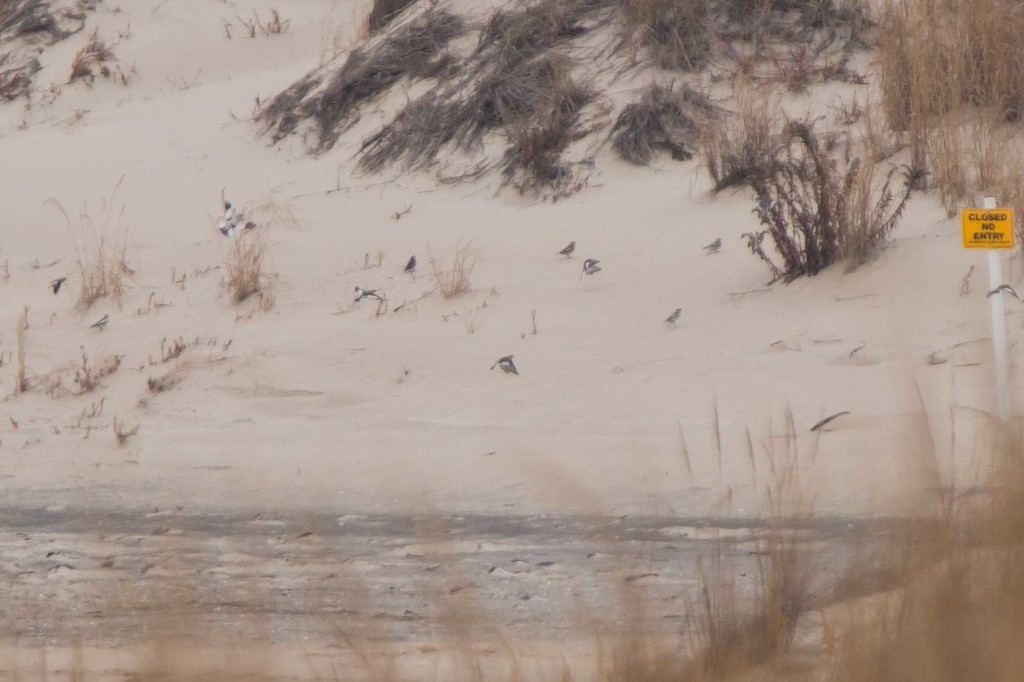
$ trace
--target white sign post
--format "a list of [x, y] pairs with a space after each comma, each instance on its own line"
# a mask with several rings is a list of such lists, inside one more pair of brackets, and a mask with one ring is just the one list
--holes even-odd
[[1005, 422], [1010, 416], [1009, 364], [1003, 293], [1003, 284], [1000, 250], [1014, 247], [1013, 213], [1012, 209], [998, 207], [996, 198], [986, 196], [982, 209], [965, 209], [961, 212], [964, 248], [985, 248], [987, 252], [989, 279], [988, 297], [990, 305], [991, 333], [994, 352], [997, 395], [997, 412], [1000, 420]]

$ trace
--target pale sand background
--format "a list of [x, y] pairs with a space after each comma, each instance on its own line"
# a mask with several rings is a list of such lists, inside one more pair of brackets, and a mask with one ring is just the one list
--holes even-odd
[[[914, 448], [930, 449], [922, 430], [920, 388], [939, 452], [949, 458], [951, 405], [989, 408], [989, 349], [980, 341], [949, 352], [949, 363], [930, 367], [927, 354], [988, 336], [983, 256], [960, 249], [958, 228], [929, 197], [914, 199], [890, 250], [852, 275], [838, 269], [764, 293], [731, 296], [763, 285], [767, 273], [739, 237], [757, 226], [749, 191], [712, 196], [697, 162], [660, 161], [653, 169], [631, 169], [603, 149], [590, 188], [555, 205], [493, 195], [494, 183], [438, 188], [431, 177], [350, 176], [358, 134], [321, 158], [307, 157], [295, 141], [270, 148], [247, 119], [257, 95], [265, 99], [317, 64], [323, 43], [349, 44], [364, 3], [293, 2], [282, 13], [290, 23], [287, 35], [240, 39], [236, 17], [267, 6], [181, 0], [100, 8], [87, 23], [110, 39], [130, 24], [132, 36], [114, 48], [122, 66], [137, 69], [129, 84], [64, 85], [71, 57], [87, 38], [84, 32], [46, 51], [36, 85], [62, 84], [56, 102], [25, 112], [19, 103], [0, 108], [4, 219], [0, 257], [11, 264], [0, 305], [3, 350], [13, 349], [17, 314], [29, 305], [28, 368], [33, 377], [53, 372], [86, 350], [92, 359], [123, 353], [124, 368], [89, 396], [52, 400], [36, 390], [2, 405], [21, 427], [1, 426], [4, 495], [87, 505], [395, 510], [433, 506], [448, 510], [562, 510], [583, 507], [608, 512], [706, 513], [718, 509], [719, 486], [732, 490], [731, 512], [750, 514], [760, 510], [747, 452], [746, 427], [759, 454], [770, 435], [784, 434], [783, 410], [792, 406], [802, 454], [816, 450], [808, 427], [832, 411], [852, 412], [821, 437], [811, 472], [819, 511], [849, 513], [899, 511], [923, 483]], [[251, 208], [274, 201], [279, 217], [266, 229], [276, 305], [268, 314], [230, 303], [219, 268], [175, 288], [170, 274], [223, 266], [228, 242], [212, 229], [222, 186], [236, 203]], [[110, 241], [127, 229], [129, 262], [137, 274], [121, 309], [104, 299], [82, 316], [73, 310], [75, 249], [95, 240], [76, 215], [83, 206]], [[402, 312], [375, 319], [372, 305], [351, 306], [353, 285], [386, 289], [393, 306], [432, 288], [426, 265], [432, 254], [447, 259], [460, 241], [470, 240], [483, 258], [471, 277], [475, 292], [446, 302], [435, 294]], [[214, 347], [188, 352], [184, 383], [140, 408], [146, 379], [171, 367], [138, 370], [166, 336], [233, 341], [224, 354]], [[971, 470], [976, 413], [957, 409], [960, 480]], [[114, 449], [108, 423], [115, 416], [142, 428], [126, 449]], [[99, 396], [107, 399], [91, 437], [68, 427]], [[852, 90], [817, 89], [802, 107], [826, 111]], [[495, 357], [514, 353], [521, 377], [487, 371]], [[604, 271], [580, 285], [577, 271], [585, 257], [601, 258]], [[713, 442], [716, 399], [723, 438], [721, 482]], [[124, 213], [104, 222], [102, 206], [124, 176], [112, 204]], [[969, 297], [958, 296], [968, 265], [979, 264]], [[685, 309], [678, 329], [666, 329], [661, 322], [677, 305]], [[400, 273], [414, 252], [423, 266], [415, 280]], [[555, 254], [572, 238], [578, 241], [577, 258], [568, 262]], [[46, 283], [67, 274], [72, 285], [55, 298]], [[362, 271], [364, 254], [384, 253], [383, 267]], [[1020, 337], [1019, 308], [1010, 303], [1011, 342]], [[722, 254], [707, 257], [699, 247], [721, 235]], [[689, 446], [693, 478], [681, 458], [680, 427]], [[150, 295], [170, 306], [139, 317]], [[105, 332], [86, 329], [105, 312], [113, 317]], [[49, 199], [58, 199], [72, 217], [70, 230]], [[29, 264], [60, 258], [59, 265], [34, 271]], [[294, 198], [338, 185], [351, 190]], [[235, 39], [225, 39], [224, 20], [235, 22]], [[411, 204], [413, 210], [396, 222], [389, 216]], [[1, 380], [10, 387], [14, 369], [4, 366]], [[537, 311], [538, 335], [530, 335], [532, 309]]]
[[[323, 45], [350, 45], [366, 2], [293, 1], [280, 8], [290, 27], [286, 35], [242, 39], [236, 17], [270, 4], [171, 0], [101, 7], [87, 22], [109, 40], [130, 24], [132, 36], [115, 47], [122, 68], [136, 67], [129, 84], [65, 85], [72, 57], [87, 39], [86, 31], [44, 52], [37, 87], [60, 84], [60, 96], [26, 111], [22, 102], [0, 106], [1, 205], [0, 262], [9, 262], [10, 279], [0, 282], [0, 353], [14, 350], [17, 317], [29, 305], [27, 364], [34, 389], [0, 404], [0, 492], [6, 508], [147, 510], [159, 516], [140, 517], [138, 556], [114, 547], [128, 586], [147, 563], [162, 514], [263, 513], [333, 519], [348, 514], [623, 514], [757, 516], [765, 511], [764, 489], [773, 481], [764, 448], [774, 443], [779, 469], [785, 468], [785, 410], [792, 407], [803, 487], [819, 515], [844, 517], [920, 511], [922, 500], [933, 500], [935, 451], [948, 483], [953, 458], [958, 485], [969, 485], [982, 463], [975, 461], [992, 392], [984, 255], [962, 250], [958, 228], [930, 197], [914, 198], [889, 250], [851, 275], [836, 267], [820, 276], [753, 294], [769, 277], [739, 236], [757, 227], [748, 190], [712, 197], [698, 163], [659, 160], [652, 169], [630, 168], [603, 149], [589, 188], [554, 205], [494, 193], [496, 181], [440, 188], [431, 176], [351, 176], [360, 133], [393, 109], [402, 93], [370, 109], [357, 130], [323, 158], [307, 157], [296, 139], [271, 148], [249, 120], [256, 95], [266, 100], [318, 63]], [[75, 605], [115, 538], [48, 536], [41, 531], [3, 569], [18, 577], [29, 610], [36, 590]], [[231, 303], [222, 281], [228, 242], [213, 229], [222, 187], [263, 225], [276, 304], [270, 312]], [[105, 299], [84, 314], [76, 311], [75, 251], [126, 232], [136, 280], [120, 307]], [[385, 288], [393, 307], [430, 291], [429, 261], [470, 240], [482, 259], [472, 275], [473, 293], [446, 302], [436, 295], [377, 319], [373, 305], [352, 306], [352, 287]], [[123, 353], [123, 367], [91, 395], [50, 399], [43, 389], [48, 374], [68, 374], [83, 347], [93, 360]], [[56, 585], [41, 549], [75, 544], [82, 575]], [[863, 87], [821, 87], [789, 108], [824, 113]], [[146, 368], [165, 337], [217, 342], [187, 351], [180, 362]], [[263, 565], [226, 540], [207, 558], [221, 568]], [[178, 368], [184, 381], [167, 393], [148, 397], [145, 380]], [[124, 449], [115, 448], [110, 422], [115, 416], [141, 429]], [[320, 581], [333, 569], [325, 564], [290, 577], [281, 565], [271, 579]], [[1020, 308], [1007, 299], [1012, 358], [1019, 358]], [[601, 259], [604, 271], [580, 285], [579, 267], [586, 256]], [[487, 368], [504, 354], [515, 354], [520, 377]], [[820, 417], [849, 410], [818, 438], [807, 431]], [[98, 667], [121, 671], [118, 656], [105, 649]], [[412, 253], [422, 264], [416, 279], [400, 273]], [[0, 367], [3, 396], [12, 392], [14, 369]], [[676, 306], [685, 309], [677, 330], [661, 322]], [[56, 298], [46, 285], [59, 274], [71, 279]], [[961, 278], [976, 263], [970, 295], [960, 296]], [[707, 257], [700, 247], [721, 235], [722, 253]], [[555, 254], [572, 238], [579, 246], [571, 262]], [[81, 421], [80, 414], [103, 397], [102, 415]], [[363, 270], [364, 257], [383, 251], [382, 267]], [[102, 333], [87, 327], [106, 312], [113, 320]], [[625, 83], [616, 96], [623, 102], [643, 83]], [[716, 404], [722, 440], [720, 465], [715, 442]], [[59, 200], [71, 217], [70, 229], [49, 198]], [[693, 474], [682, 458], [680, 431], [685, 435]], [[93, 218], [93, 232], [77, 216], [83, 206]], [[171, 283], [172, 271], [189, 275], [183, 288]], [[223, 21], [235, 22], [234, 40], [225, 39]], [[144, 313], [151, 297], [169, 305]], [[747, 451], [747, 429], [756, 453], [753, 468]], [[929, 365], [932, 351], [949, 361]], [[180, 547], [164, 557], [181, 562]]]

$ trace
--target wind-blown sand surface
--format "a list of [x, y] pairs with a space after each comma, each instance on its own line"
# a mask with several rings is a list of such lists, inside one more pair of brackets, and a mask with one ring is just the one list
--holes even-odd
[[[961, 249], [959, 228], [930, 197], [914, 198], [892, 244], [878, 259], [848, 275], [841, 269], [761, 291], [769, 275], [739, 236], [758, 227], [749, 190], [712, 195], [699, 163], [661, 160], [648, 170], [629, 167], [603, 148], [587, 189], [553, 204], [496, 191], [495, 181], [441, 187], [430, 175], [353, 175], [358, 134], [317, 159], [292, 140], [270, 147], [250, 119], [257, 96], [265, 100], [317, 65], [324, 44], [351, 44], [365, 3], [304, 0], [280, 8], [289, 28], [283, 35], [242, 37], [236, 16], [270, 9], [263, 4], [176, 0], [102, 6], [88, 16], [86, 30], [44, 51], [35, 88], [61, 87], [51, 104], [0, 104], [0, 158], [5, 160], [0, 261], [9, 263], [10, 279], [0, 282], [0, 352], [14, 350], [18, 315], [28, 306], [26, 361], [31, 389], [2, 403], [0, 485], [6, 507], [163, 513], [383, 514], [758, 516], [770, 470], [764, 447], [786, 448], [785, 409], [791, 407], [804, 480], [821, 515], [891, 515], [912, 509], [928, 493], [931, 437], [948, 467], [954, 454], [959, 480], [971, 480], [980, 410], [991, 409], [989, 330], [982, 255]], [[222, 190], [255, 219], [266, 242], [274, 306], [263, 313], [254, 299], [235, 305], [223, 285], [229, 242], [214, 229]], [[100, 235], [116, 244], [127, 234], [127, 260], [135, 274], [120, 307], [109, 298], [77, 311], [76, 248], [89, 249]], [[66, 84], [71, 59], [93, 29], [113, 41], [130, 25], [130, 36], [114, 47], [120, 67], [133, 72], [127, 83]], [[121, 368], [88, 395], [47, 396], [47, 376], [67, 371], [84, 349], [91, 361], [121, 354]], [[479, 256], [470, 293], [447, 301], [434, 292], [428, 264], [469, 243]], [[148, 366], [166, 338], [201, 341], [171, 363]], [[373, 302], [352, 303], [355, 285], [386, 290], [391, 309], [378, 318]], [[817, 88], [802, 106], [821, 112], [853, 89]], [[177, 370], [182, 382], [166, 393], [148, 395], [146, 379]], [[140, 429], [122, 448], [115, 446], [112, 418]], [[585, 257], [599, 258], [604, 270], [580, 283], [579, 268]], [[519, 377], [487, 369], [506, 354], [514, 354]], [[820, 434], [808, 431], [820, 418], [849, 410]], [[1010, 303], [1011, 344], [1020, 338], [1020, 311]], [[13, 364], [0, 368], [4, 396], [13, 392]], [[961, 279], [976, 264], [970, 295], [960, 296]], [[571, 239], [579, 245], [571, 261], [556, 254]], [[677, 307], [684, 309], [677, 329], [661, 322]], [[415, 277], [401, 273], [413, 253], [421, 264]], [[47, 287], [58, 275], [70, 278], [57, 297]], [[709, 256], [700, 248], [720, 236], [722, 253]], [[105, 313], [112, 319], [103, 332], [88, 327]], [[102, 414], [79, 418], [102, 398]], [[78, 216], [83, 206], [92, 218], [92, 230]], [[956, 421], [956, 452], [950, 452], [952, 420]], [[933, 351], [948, 362], [929, 365]]]

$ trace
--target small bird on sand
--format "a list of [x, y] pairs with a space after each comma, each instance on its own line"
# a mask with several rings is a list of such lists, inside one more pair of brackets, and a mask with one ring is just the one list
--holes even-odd
[[569, 244], [560, 251], [559, 250], [559, 255], [563, 255], [567, 257], [567, 258], [571, 258], [574, 252], [576, 247], [576, 242], [572, 240]]
[[414, 254], [409, 260], [403, 270], [403, 272], [410, 273], [415, 272], [417, 265], [417, 260]]
[[225, 201], [224, 206], [225, 212], [218, 221], [218, 230], [225, 236], [231, 236], [237, 229], [240, 222], [240, 218], [236, 210], [229, 201]]
[[519, 374], [513, 360], [513, 355], [507, 355], [498, 359], [491, 368], [492, 370], [496, 367], [500, 367], [507, 375], [509, 373], [518, 375]]
[[256, 224], [251, 221], [243, 221], [243, 215], [237, 212], [230, 202], [224, 201], [225, 214], [218, 220], [218, 230], [225, 236], [230, 237], [239, 232], [255, 228]]
[[722, 245], [722, 238], [718, 238], [706, 246], [702, 247], [709, 255], [718, 253]]
[[991, 297], [996, 294], [1004, 292], [1009, 294], [1018, 300], [1021, 300], [1020, 296], [1017, 293], [1013, 288], [1013, 287], [1007, 284], [1003, 284], [988, 292], [987, 297]]
[[61, 287], [67, 278], [65, 277], [60, 277], [50, 282], [50, 287], [55, 295], [58, 294]]
[[665, 319], [665, 323], [671, 326], [676, 326], [679, 318], [683, 309], [677, 308], [669, 317]]
[[105, 328], [109, 322], [109, 315], [105, 314], [101, 319], [91, 325], [90, 324], [90, 328], [101, 330], [105, 329]]
[[580, 281], [582, 281], [585, 276], [595, 274], [603, 269], [598, 265], [600, 261], [596, 259], [591, 259], [589, 258], [584, 261]]
[[381, 302], [383, 299], [377, 292], [377, 290], [366, 290], [356, 285], [355, 290], [356, 295], [355, 300], [356, 304], [365, 298], [374, 299]]

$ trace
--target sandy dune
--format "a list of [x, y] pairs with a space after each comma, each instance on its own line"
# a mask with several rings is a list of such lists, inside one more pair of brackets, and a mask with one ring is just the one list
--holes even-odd
[[[749, 190], [713, 196], [697, 161], [661, 160], [650, 170], [629, 167], [602, 148], [589, 188], [556, 203], [531, 201], [507, 191], [495, 197], [496, 181], [440, 187], [430, 175], [353, 175], [357, 135], [317, 159], [293, 139], [271, 147], [250, 119], [257, 96], [266, 99], [318, 64], [325, 46], [351, 44], [366, 2], [300, 0], [281, 8], [289, 28], [283, 35], [242, 37], [238, 17], [270, 11], [266, 3], [178, 0], [102, 5], [89, 15], [86, 30], [44, 51], [31, 109], [21, 101], [0, 105], [0, 156], [5, 162], [0, 259], [11, 275], [0, 283], [0, 353], [15, 351], [17, 317], [29, 309], [26, 349], [30, 391], [15, 397], [13, 362], [0, 366], [0, 488], [6, 506], [141, 510], [381, 514], [390, 513], [756, 515], [764, 511], [773, 449], [781, 467], [787, 447], [786, 409], [791, 408], [802, 479], [820, 514], [851, 516], [915, 511], [932, 492], [933, 453], [966, 484], [982, 465], [973, 458], [992, 398], [983, 254], [963, 251], [958, 227], [929, 196], [914, 198], [891, 246], [878, 259], [848, 275], [837, 267], [819, 276], [762, 290], [769, 274], [739, 236], [757, 227]], [[273, 309], [263, 312], [254, 299], [234, 305], [223, 283], [229, 242], [215, 230], [222, 189], [259, 224], [273, 278]], [[134, 276], [120, 306], [108, 298], [79, 311], [76, 260], [100, 239], [125, 244]], [[70, 60], [94, 29], [111, 41], [128, 82], [67, 83]], [[469, 294], [446, 300], [431, 292], [430, 259], [448, 260], [462, 243], [480, 255]], [[121, 355], [121, 368], [88, 394], [75, 395], [71, 376], [83, 350], [93, 362]], [[821, 88], [794, 105], [821, 113], [857, 88]], [[379, 317], [373, 302], [352, 303], [356, 286], [385, 289], [391, 308]], [[200, 342], [169, 363], [158, 363], [162, 339]], [[149, 395], [145, 381], [171, 373], [182, 381], [166, 393]], [[1012, 357], [1019, 356], [1020, 308], [1012, 301], [1009, 314]], [[111, 432], [114, 417], [140, 431], [119, 449]], [[513, 353], [520, 376], [488, 370], [497, 357]], [[581, 262], [600, 258], [602, 272], [580, 283]], [[820, 418], [849, 410], [820, 434], [808, 431]], [[684, 309], [677, 329], [661, 322], [678, 306]], [[969, 295], [960, 295], [961, 279], [976, 264]], [[421, 264], [415, 277], [401, 273], [413, 253]], [[579, 245], [571, 261], [556, 254], [572, 239]], [[722, 252], [708, 256], [701, 247], [721, 236]], [[70, 278], [57, 296], [47, 286], [57, 276]], [[46, 395], [57, 375], [69, 394]], [[103, 332], [88, 327], [105, 313], [112, 319]], [[52, 83], [61, 90], [50, 102], [39, 98]]]

